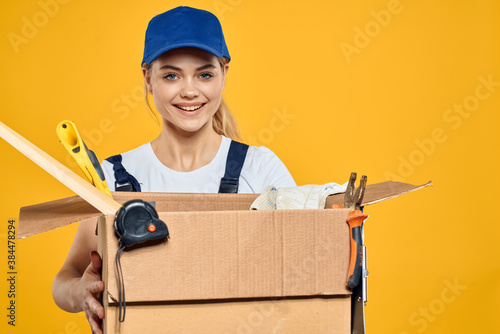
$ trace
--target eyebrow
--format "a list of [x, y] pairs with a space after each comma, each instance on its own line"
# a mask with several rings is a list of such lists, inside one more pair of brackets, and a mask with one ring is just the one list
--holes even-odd
[[[159, 69], [170, 69], [178, 71], [182, 71], [182, 69], [175, 66], [170, 65], [166, 64], [168, 65], [164, 65]], [[212, 64], [207, 64], [197, 68], [196, 71], [199, 71], [210, 68], [214, 68], [216, 67]]]

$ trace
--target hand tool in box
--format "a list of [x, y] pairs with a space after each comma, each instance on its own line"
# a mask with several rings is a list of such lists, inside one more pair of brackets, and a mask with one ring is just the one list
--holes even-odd
[[160, 219], [156, 210], [154, 202], [148, 202], [138, 199], [126, 202], [122, 208], [116, 213], [114, 224], [115, 230], [119, 238], [119, 246], [115, 258], [115, 263], [118, 277], [119, 315], [119, 322], [124, 322], [126, 311], [125, 289], [121, 261], [122, 252], [128, 247], [149, 241], [165, 240], [170, 238], [169, 232], [166, 224]]
[[88, 179], [90, 183], [109, 196], [112, 197], [111, 193], [109, 189], [103, 172], [98, 159], [93, 151], [89, 150], [80, 135], [76, 126], [73, 122], [67, 120], [61, 122], [57, 127], [56, 131], [60, 141], [70, 154], [73, 157]]
[[347, 223], [350, 229], [350, 240], [351, 244], [350, 251], [351, 251], [349, 269], [348, 273], [347, 286], [352, 289], [358, 286], [361, 280], [363, 264], [363, 250], [362, 229], [364, 221], [368, 216], [362, 212], [361, 205], [365, 190], [366, 187], [367, 177], [363, 175], [360, 182], [360, 186], [355, 189], [355, 182], [358, 174], [352, 172], [349, 181], [345, 194], [344, 201], [344, 205], [334, 205], [333, 208], [346, 208], [351, 210], [347, 219]]

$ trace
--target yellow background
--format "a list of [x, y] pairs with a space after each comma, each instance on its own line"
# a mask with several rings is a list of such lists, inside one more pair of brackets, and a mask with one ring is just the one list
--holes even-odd
[[[212, 11], [221, 19], [232, 59], [224, 97], [239, 121], [243, 139], [253, 145], [264, 145], [272, 149], [288, 167], [298, 184], [344, 183], [352, 170], [367, 175], [370, 184], [392, 179], [417, 184], [432, 180], [435, 186], [366, 208], [366, 238], [369, 272], [369, 299], [366, 311], [367, 333], [402, 334], [427, 333], [493, 333], [497, 327], [500, 270], [498, 241], [500, 226], [497, 214], [500, 90], [500, 5], [499, 1], [431, 0], [298, 1], [230, 0], [190, 1], [61, 1], [56, 8], [51, 0], [2, 1], [0, 13], [1, 79], [0, 120], [60, 161], [78, 171], [56, 138], [55, 126], [64, 119], [74, 120], [87, 143], [101, 159], [123, 152], [154, 138], [160, 130], [149, 115], [141, 95], [142, 86], [140, 66], [145, 28], [150, 17], [180, 4], [190, 5]], [[17, 218], [19, 207], [73, 195], [69, 190], [0, 139], [1, 200], [0, 205], [0, 268], [0, 329], [18, 333], [90, 333], [84, 315], [60, 311], [51, 298], [51, 284], [68, 251], [76, 225], [17, 241], [17, 327], [7, 326], [7, 219]], [[452, 109], [461, 107], [465, 111], [462, 117]], [[494, 82], [485, 87], [483, 80]]]

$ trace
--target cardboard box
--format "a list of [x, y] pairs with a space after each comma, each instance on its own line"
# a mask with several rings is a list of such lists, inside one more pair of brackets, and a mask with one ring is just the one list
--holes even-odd
[[[351, 291], [346, 288], [350, 249], [349, 230], [346, 221], [348, 209], [249, 211], [249, 207], [258, 194], [182, 194], [160, 193], [113, 193], [114, 199], [121, 203], [138, 198], [148, 201], [154, 201], [161, 220], [167, 224], [171, 237], [168, 241], [134, 248], [123, 252], [121, 259], [127, 304], [125, 322], [118, 322], [118, 292], [115, 259], [118, 243], [114, 228], [114, 216], [101, 214], [78, 196], [27, 207], [21, 209], [18, 233], [20, 239], [76, 222], [97, 224], [99, 251], [103, 259], [103, 279], [106, 284], [103, 301], [106, 310], [105, 333], [351, 333]], [[414, 186], [395, 181], [367, 186], [363, 205], [370, 204], [430, 185]], [[343, 202], [343, 194], [328, 197], [326, 207]]]

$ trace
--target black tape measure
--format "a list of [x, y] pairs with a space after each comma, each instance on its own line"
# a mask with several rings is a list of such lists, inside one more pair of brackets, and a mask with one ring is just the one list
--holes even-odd
[[119, 243], [125, 246], [129, 246], [147, 241], [168, 238], [169, 234], [166, 224], [162, 221], [159, 218], [153, 203], [147, 202], [138, 199], [126, 202], [118, 212], [115, 218], [115, 229], [120, 238]]
[[125, 290], [120, 258], [123, 251], [126, 247], [149, 241], [169, 238], [169, 232], [165, 223], [159, 219], [158, 214], [153, 203], [147, 202], [138, 199], [126, 202], [117, 213], [115, 217], [115, 230], [119, 237], [119, 246], [115, 258], [115, 262], [118, 273], [119, 307], [119, 321], [124, 323], [126, 309], [125, 294]]

